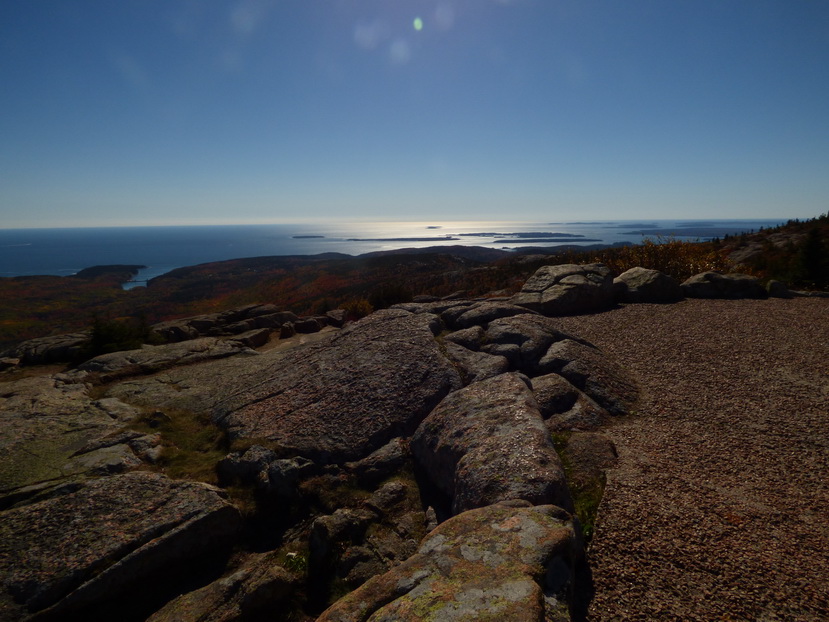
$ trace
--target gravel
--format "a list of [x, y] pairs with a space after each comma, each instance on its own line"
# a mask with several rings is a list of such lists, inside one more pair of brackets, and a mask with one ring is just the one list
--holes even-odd
[[821, 621], [829, 619], [829, 346], [829, 299], [689, 300], [674, 305], [629, 305], [604, 313], [559, 319], [562, 328], [592, 341], [632, 371], [644, 392], [636, 413], [616, 420], [607, 430], [619, 453], [618, 467], [608, 472], [608, 484], [599, 511], [598, 527], [589, 552], [595, 590], [588, 620], [696, 620]]

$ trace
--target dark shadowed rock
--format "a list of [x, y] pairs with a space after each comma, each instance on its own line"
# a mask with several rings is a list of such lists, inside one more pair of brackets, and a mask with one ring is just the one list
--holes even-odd
[[301, 319], [294, 322], [294, 328], [297, 333], [315, 333], [321, 331], [322, 325], [316, 318], [304, 318], [306, 319]]
[[301, 456], [290, 458], [279, 459], [270, 463], [262, 479], [266, 488], [270, 493], [287, 498], [291, 498], [297, 494], [297, 486], [301, 480], [317, 472], [318, 468], [314, 462]]
[[79, 357], [90, 338], [90, 334], [86, 332], [80, 332], [32, 339], [21, 343], [0, 353], [2, 357], [19, 359], [20, 365], [28, 365], [45, 364], [59, 362], [69, 362]]
[[[156, 324], [151, 327], [151, 333], [155, 339], [159, 339], [166, 342], [178, 342], [198, 338], [201, 334], [196, 326], [190, 325], [189, 318], [166, 321]], [[212, 322], [202, 315], [195, 319], [197, 326], [205, 327], [205, 333], [216, 325], [215, 318]]]
[[87, 481], [71, 493], [3, 512], [0, 516], [0, 568], [3, 590], [1, 607], [6, 610], [33, 613], [50, 608], [37, 619], [65, 620], [105, 599], [113, 598], [139, 581], [185, 560], [218, 550], [229, 543], [239, 525], [239, 511], [223, 499], [218, 489], [201, 483], [174, 481], [157, 473], [137, 472]]
[[311, 526], [309, 540], [309, 560], [311, 572], [318, 575], [323, 573], [331, 564], [337, 549], [348, 543], [362, 539], [368, 527], [377, 516], [371, 511], [366, 509], [358, 509], [342, 508], [337, 510], [332, 514], [316, 518]]
[[401, 563], [416, 552], [418, 544], [427, 533], [427, 517], [421, 506], [420, 495], [416, 485], [410, 480], [390, 479], [357, 507], [341, 508], [326, 516], [319, 517], [312, 523], [309, 544], [309, 568], [312, 580], [323, 580], [332, 570], [336, 578], [352, 588], [357, 587], [373, 576], [380, 574]]
[[328, 325], [333, 326], [338, 328], [342, 328], [346, 322], [346, 318], [347, 314], [345, 310], [341, 309], [335, 309], [337, 310], [332, 310], [325, 313], [327, 320]]
[[21, 359], [17, 358], [9, 357], [0, 357], [0, 372], [15, 369], [19, 367], [21, 363]]
[[410, 443], [412, 454], [437, 487], [452, 499], [452, 511], [456, 513], [510, 499], [523, 499], [536, 504], [552, 503], [569, 508], [571, 503], [562, 467], [531, 391], [524, 380], [515, 374], [509, 373], [475, 383], [446, 397], [418, 428]]
[[457, 366], [465, 385], [501, 374], [510, 369], [510, 363], [504, 356], [494, 355], [470, 350], [448, 341], [445, 345], [446, 356]]
[[564, 339], [579, 339], [557, 329], [554, 320], [538, 315], [525, 314], [492, 321], [486, 330], [481, 350], [488, 353], [505, 356], [515, 368], [530, 376], [542, 373], [546, 373], [541, 361], [551, 345]]
[[551, 431], [579, 430], [593, 430], [603, 425], [610, 417], [609, 413], [588, 396], [563, 377], [555, 373], [532, 378], [532, 387], [542, 415]]
[[599, 350], [593, 346], [569, 339], [565, 339], [552, 344], [540, 363], [541, 367], [551, 372], [561, 375], [613, 415], [627, 414], [638, 398], [638, 392], [635, 384], [621, 367], [609, 359]]
[[206, 336], [237, 335], [259, 329], [279, 329], [283, 324], [295, 322], [299, 319], [293, 312], [281, 311], [273, 304], [252, 304], [221, 312], [171, 320], [151, 326], [151, 333], [165, 342], [178, 342]]
[[491, 302], [487, 301], [475, 303], [468, 307], [457, 307], [441, 312], [441, 318], [450, 328], [457, 329], [469, 328], [473, 326], [484, 326], [490, 322], [499, 318], [508, 317], [523, 314], [527, 314], [528, 310], [523, 307], [514, 305], [507, 302]]
[[321, 462], [352, 460], [364, 457], [396, 436], [410, 433], [448, 392], [462, 386], [458, 373], [441, 353], [433, 335], [440, 329], [435, 317], [428, 314], [411, 314], [397, 309], [378, 312], [342, 330], [323, 346], [312, 345], [286, 354], [261, 370], [254, 384], [242, 383], [237, 392], [218, 403], [214, 410], [215, 421], [228, 428], [233, 436], [264, 438], [286, 449]]
[[263, 480], [270, 464], [279, 458], [275, 452], [260, 445], [253, 445], [243, 452], [235, 452], [228, 455], [217, 463], [217, 472], [221, 483], [231, 483], [237, 481], [247, 483], [256, 483]]
[[512, 303], [546, 315], [569, 315], [590, 312], [608, 308], [614, 304], [613, 287], [613, 280], [609, 269], [602, 264], [589, 264], [583, 265], [563, 264], [551, 266], [542, 266], [526, 282], [519, 293], [511, 298]]
[[147, 622], [240, 622], [244, 620], [259, 619], [276, 611], [290, 610], [293, 593], [301, 582], [301, 578], [279, 565], [282, 560], [276, 552], [252, 555], [238, 570], [200, 589], [182, 595], [174, 599], [150, 617]]
[[767, 298], [769, 294], [757, 278], [748, 275], [736, 273], [724, 274], [712, 271], [699, 274], [691, 277], [682, 283], [682, 289], [687, 297], [696, 298], [752, 299], [760, 299]]
[[639, 267], [634, 267], [624, 272], [614, 280], [614, 285], [621, 285], [618, 299], [627, 303], [670, 303], [684, 299], [682, 288], [676, 280], [669, 276], [656, 270], [652, 270]]
[[782, 282], [775, 280], [770, 280], [766, 287], [769, 297], [789, 299], [794, 297], [794, 293]]
[[454, 343], [470, 350], [477, 351], [482, 343], [484, 336], [484, 331], [482, 327], [478, 326], [474, 326], [469, 328], [455, 331], [443, 336], [444, 340]]
[[318, 618], [318, 622], [351, 622], [370, 619], [374, 622], [412, 622], [426, 620], [453, 620], [457, 621], [500, 620], [514, 622], [554, 622], [570, 620], [568, 608], [573, 588], [573, 569], [579, 553], [576, 535], [568, 515], [559, 508], [551, 506], [521, 507], [494, 505], [463, 513], [441, 524], [424, 539], [416, 554], [385, 574], [372, 578], [361, 587], [338, 601]]
[[271, 330], [267, 328], [259, 328], [237, 335], [228, 341], [234, 342], [251, 349], [258, 348], [268, 343], [270, 339]]
[[396, 438], [359, 461], [349, 462], [344, 465], [347, 471], [355, 475], [362, 485], [369, 486], [376, 484], [392, 475], [404, 466], [409, 456], [407, 441], [401, 438]]

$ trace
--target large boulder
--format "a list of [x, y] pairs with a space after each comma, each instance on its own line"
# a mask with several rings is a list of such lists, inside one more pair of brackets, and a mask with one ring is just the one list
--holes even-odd
[[480, 349], [489, 354], [503, 356], [509, 361], [513, 368], [531, 376], [546, 372], [541, 362], [552, 344], [565, 339], [580, 341], [577, 337], [561, 331], [555, 326], [555, 320], [534, 314], [524, 314], [511, 317], [501, 318], [490, 322], [485, 332]]
[[682, 288], [676, 280], [669, 276], [656, 270], [647, 269], [640, 267], [634, 267], [620, 274], [614, 281], [614, 285], [617, 289], [617, 296], [622, 302], [631, 303], [670, 303], [684, 299]]
[[621, 367], [602, 353], [598, 348], [587, 343], [573, 339], [564, 339], [551, 345], [538, 365], [549, 372], [561, 375], [611, 414], [616, 415], [628, 414], [638, 398], [638, 391], [636, 385]]
[[609, 413], [565, 378], [557, 374], [547, 374], [532, 379], [532, 386], [542, 417], [546, 420], [548, 428], [553, 432], [560, 432], [572, 430], [593, 430], [597, 429], [606, 423], [610, 417]]
[[697, 298], [744, 299], [762, 299], [767, 298], [769, 294], [757, 278], [747, 275], [738, 273], [722, 274], [717, 272], [709, 271], [691, 277], [682, 283], [682, 288], [686, 297]]
[[3, 512], [0, 516], [0, 570], [2, 589], [0, 596], [0, 619], [14, 619], [18, 616], [40, 612], [38, 619], [58, 620], [83, 619], [83, 614], [102, 602], [125, 595], [133, 601], [148, 600], [137, 593], [125, 594], [143, 580], [159, 582], [184, 561], [215, 554], [231, 543], [240, 523], [239, 511], [226, 501], [219, 490], [206, 484], [171, 480], [158, 473], [135, 472], [78, 483], [72, 492]]
[[598, 311], [610, 307], [614, 304], [613, 281], [610, 270], [602, 264], [588, 264], [584, 265], [562, 264], [563, 265], [543, 266], [527, 280], [519, 293], [511, 298], [512, 303], [549, 316], [568, 315]]
[[790, 299], [795, 297], [793, 292], [783, 283], [777, 280], [770, 280], [766, 285], [766, 289], [770, 298], [779, 298]]
[[90, 332], [80, 332], [37, 338], [25, 341], [0, 353], [0, 357], [13, 358], [19, 359], [19, 365], [31, 365], [61, 362], [68, 362], [78, 358], [82, 353], [90, 338]]
[[356, 590], [338, 601], [318, 618], [317, 622], [350, 622], [369, 619], [373, 622], [412, 622], [426, 620], [447, 620], [471, 622], [481, 620], [507, 620], [511, 622], [562, 622], [570, 619], [569, 609], [574, 585], [574, 568], [579, 556], [578, 541], [569, 516], [559, 508], [552, 506], [520, 507], [494, 505], [463, 513], [441, 524], [424, 539], [415, 555], [383, 575], [374, 577]]
[[446, 397], [422, 423], [411, 440], [411, 453], [437, 487], [451, 498], [453, 514], [511, 499], [523, 499], [535, 504], [553, 504], [568, 508], [572, 505], [563, 469], [532, 393], [524, 379], [512, 372], [474, 383]]
[[462, 386], [458, 372], [442, 354], [433, 335], [441, 329], [436, 317], [429, 314], [413, 314], [400, 310], [384, 310], [376, 313], [342, 330], [323, 346], [310, 346], [289, 352], [260, 369], [253, 383], [238, 378], [236, 392], [220, 401], [213, 410], [214, 419], [235, 437], [264, 438], [271, 444], [322, 463], [360, 459], [397, 436], [411, 434], [423, 418], [451, 391]]

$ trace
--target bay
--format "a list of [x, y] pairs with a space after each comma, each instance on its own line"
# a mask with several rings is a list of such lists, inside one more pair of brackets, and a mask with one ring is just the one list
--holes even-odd
[[76, 228], [0, 229], [0, 277], [43, 275], [67, 276], [94, 265], [128, 264], [146, 266], [135, 278], [141, 282], [180, 267], [246, 257], [332, 253], [352, 255], [406, 248], [440, 247], [459, 245], [506, 249], [572, 244], [582, 246], [594, 244], [641, 243], [643, 239], [659, 235], [702, 240], [771, 227], [783, 223], [785, 219], [741, 220], [657, 220], [646, 221], [481, 222], [335, 222], [296, 224]]

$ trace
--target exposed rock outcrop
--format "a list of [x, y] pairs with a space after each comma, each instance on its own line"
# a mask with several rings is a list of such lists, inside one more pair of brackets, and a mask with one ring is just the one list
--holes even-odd
[[82, 352], [90, 337], [89, 332], [79, 332], [32, 339], [21, 343], [0, 353], [2, 357], [19, 359], [19, 365], [31, 365], [70, 361], [77, 358]]
[[41, 376], [0, 384], [0, 449], [4, 453], [0, 465], [0, 506], [15, 503], [31, 494], [40, 494], [42, 489], [81, 475], [102, 475], [121, 472], [142, 462], [130, 444], [134, 439], [112, 437], [139, 414], [139, 410], [114, 398], [92, 399], [88, 385], [68, 381], [60, 376]]
[[580, 390], [564, 377], [557, 374], [547, 374], [532, 379], [532, 386], [542, 417], [546, 420], [548, 428], [554, 432], [573, 430], [596, 430], [606, 423], [610, 419], [610, 414], [590, 397]]
[[511, 499], [523, 499], [537, 505], [550, 504], [571, 508], [572, 504], [562, 468], [532, 393], [525, 380], [515, 374], [502, 374], [493, 378], [478, 382], [450, 395], [428, 416], [415, 433], [410, 444], [413, 455], [432, 480], [452, 501], [452, 512], [457, 513]]
[[[158, 346], [143, 346], [138, 349], [99, 355], [78, 366], [78, 370], [98, 374], [105, 383], [119, 378], [149, 374], [176, 366], [187, 365], [240, 354], [256, 354], [245, 341], [245, 334], [236, 339], [219, 339], [215, 337], [203, 337], [179, 343], [174, 343]], [[255, 336], [246, 333], [251, 339]]]
[[595, 347], [581, 340], [565, 339], [551, 345], [539, 364], [546, 371], [559, 374], [613, 415], [627, 414], [632, 406], [638, 398], [638, 393], [635, 385], [624, 371]]
[[512, 297], [512, 303], [549, 316], [578, 314], [606, 309], [614, 304], [613, 281], [610, 270], [602, 264], [588, 264], [584, 265], [562, 264], [563, 265], [542, 266], [526, 282], [519, 293]]
[[219, 551], [230, 542], [239, 525], [239, 511], [224, 500], [219, 490], [204, 484], [171, 480], [160, 474], [136, 472], [87, 481], [66, 494], [4, 512], [0, 521], [0, 568], [3, 590], [0, 596], [0, 617], [11, 620], [16, 615], [39, 613], [37, 620], [66, 620], [103, 601], [122, 595], [127, 589], [161, 571], [173, 569], [177, 563]]
[[225, 622], [246, 620], [267, 615], [275, 610], [287, 610], [294, 591], [301, 583], [301, 577], [280, 565], [280, 556], [272, 552], [252, 556], [235, 572], [201, 588], [175, 598], [150, 617], [146, 622], [177, 622], [194, 621], [205, 622], [220, 621]]
[[737, 273], [723, 274], [711, 271], [702, 273], [691, 277], [682, 283], [682, 288], [686, 296], [694, 298], [757, 299], [767, 298], [769, 294], [756, 277]]
[[[241, 353], [256, 354], [248, 344], [264, 345], [257, 337], [257, 331], [241, 335], [235, 339], [221, 339], [214, 337], [204, 337], [183, 342], [161, 345], [144, 345], [139, 349], [116, 352], [97, 356], [79, 365], [78, 370], [98, 374], [106, 382], [129, 376], [154, 373], [174, 366], [187, 365], [236, 355]], [[267, 342], [267, 332], [264, 340]]]
[[568, 605], [573, 584], [573, 569], [579, 554], [577, 536], [567, 513], [553, 506], [517, 507], [494, 505], [463, 513], [445, 522], [429, 534], [412, 557], [385, 574], [373, 578], [355, 591], [341, 599], [318, 618], [318, 622], [351, 622], [370, 619], [379, 622], [410, 620], [447, 620], [470, 621], [491, 619], [534, 622], [570, 620]]
[[175, 342], [193, 339], [203, 336], [235, 335], [258, 329], [278, 329], [286, 323], [296, 323], [299, 319], [294, 313], [287, 311], [282, 311], [274, 305], [266, 304], [253, 304], [221, 312], [168, 321], [153, 325], [151, 329], [152, 333], [167, 342]]
[[682, 287], [675, 279], [656, 270], [635, 267], [624, 272], [614, 279], [614, 285], [617, 290], [617, 297], [620, 301], [628, 303], [672, 303], [684, 299]]
[[[358, 588], [320, 619], [423, 620], [424, 612], [470, 620], [493, 615], [510, 619], [566, 620], [580, 544], [578, 523], [566, 512], [575, 506], [560, 457], [562, 450], [581, 487], [594, 486], [612, 460], [612, 444], [597, 432], [610, 417], [630, 411], [637, 389], [627, 375], [588, 342], [557, 329], [556, 320], [509, 300], [456, 298], [400, 304], [342, 328], [313, 332], [342, 318], [286, 318], [268, 305], [253, 305], [233, 314], [203, 316], [172, 324], [185, 333], [216, 335], [97, 357], [66, 374], [6, 383], [0, 393], [0, 418], [12, 433], [4, 448], [14, 457], [14, 468], [3, 471], [4, 496], [0, 500], [6, 561], [30, 547], [37, 553], [30, 564], [1, 563], [9, 591], [3, 605], [13, 618], [28, 610], [48, 620], [108, 610], [106, 601], [150, 589], [154, 599], [140, 611], [156, 620], [244, 620], [283, 608], [318, 613], [334, 591]], [[151, 589], [187, 560], [210, 556], [210, 537], [230, 543], [240, 515], [211, 485], [172, 481], [151, 471], [120, 474], [135, 467], [163, 469], [177, 450], [164, 435], [177, 420], [191, 425], [206, 416], [229, 434], [214, 430], [209, 452], [230, 440], [235, 448], [216, 464], [218, 480], [250, 514], [246, 536], [257, 544], [239, 552], [223, 571], [188, 580], [180, 573], [167, 591]], [[602, 265], [549, 278], [565, 303], [588, 301], [583, 309], [610, 305], [608, 274]], [[56, 553], [57, 520], [71, 520], [80, 537], [66, 555]], [[277, 328], [281, 334], [305, 333], [245, 357]]]
[[344, 329], [323, 346], [314, 346], [288, 353], [264, 370], [253, 385], [242, 384], [237, 391], [217, 404], [213, 410], [214, 419], [227, 428], [234, 437], [264, 438], [288, 451], [322, 462], [336, 462], [364, 457], [396, 436], [410, 434], [445, 395], [461, 386], [459, 374], [440, 351], [433, 335], [440, 330], [437, 318], [429, 314], [414, 315], [403, 311], [386, 310], [378, 312]]

